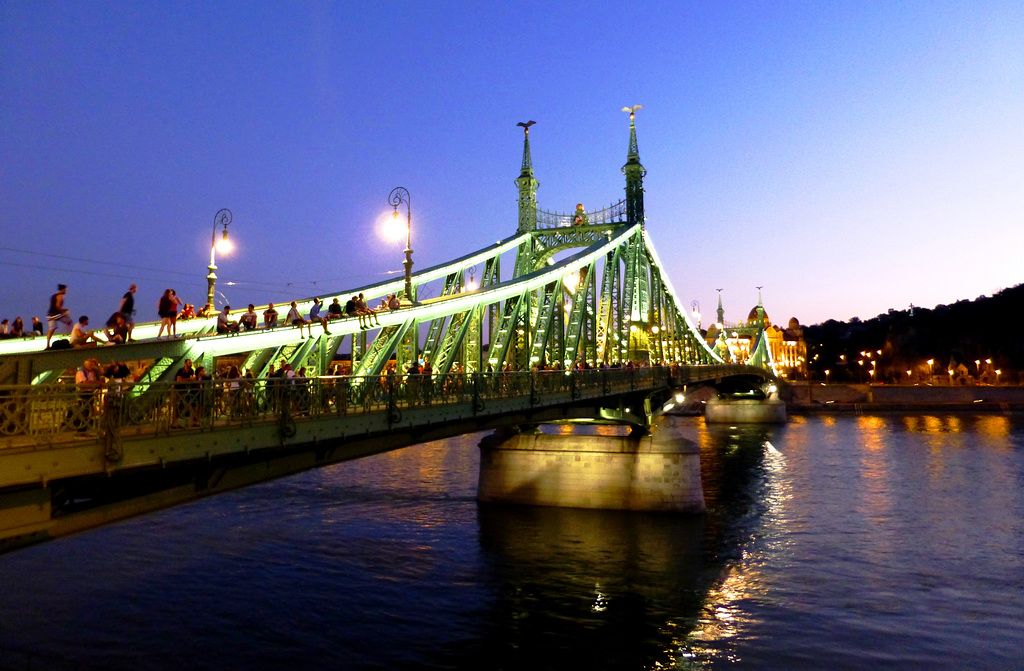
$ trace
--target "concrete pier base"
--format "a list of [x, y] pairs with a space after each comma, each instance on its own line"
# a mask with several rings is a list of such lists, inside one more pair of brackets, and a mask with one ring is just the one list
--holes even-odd
[[613, 437], [586, 435], [557, 435], [496, 432], [482, 440], [478, 494], [479, 501], [560, 507], [698, 513], [705, 510], [700, 471], [699, 447], [683, 435], [669, 417], [649, 435]]
[[705, 421], [709, 423], [785, 423], [787, 419], [786, 404], [775, 395], [763, 400], [743, 399], [727, 399], [713, 398], [708, 400], [705, 407]]

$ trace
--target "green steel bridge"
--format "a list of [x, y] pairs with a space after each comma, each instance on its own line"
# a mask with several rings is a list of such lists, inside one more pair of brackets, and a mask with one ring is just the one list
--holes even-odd
[[[660, 262], [644, 223], [642, 166], [631, 112], [625, 200], [601, 210], [560, 215], [538, 209], [527, 125], [519, 189], [519, 222], [516, 234], [480, 250], [400, 279], [323, 295], [326, 303], [362, 292], [369, 299], [397, 292], [403, 307], [378, 313], [379, 326], [363, 330], [355, 317], [329, 321], [329, 333], [315, 325], [309, 338], [301, 327], [285, 326], [218, 335], [214, 318], [178, 322], [178, 339], [156, 341], [157, 323], [135, 325], [135, 343], [93, 349], [45, 350], [42, 338], [0, 341], [0, 551], [72, 533], [125, 517], [302, 470], [458, 434], [508, 426], [533, 427], [546, 422], [612, 422], [644, 431], [676, 390], [688, 384], [744, 377], [754, 386], [774, 378], [766, 359], [751, 367], [724, 363], [689, 319]], [[147, 362], [144, 373], [132, 382], [82, 388], [61, 378], [89, 358]], [[173, 375], [187, 358], [214, 371], [219, 360], [237, 361], [255, 377], [176, 383]], [[267, 376], [272, 366], [282, 361], [307, 370], [307, 377], [289, 379]], [[410, 362], [429, 359], [431, 374], [404, 375]], [[352, 373], [342, 376], [328, 374], [337, 359], [349, 359]], [[501, 275], [502, 257], [515, 255], [511, 276]], [[300, 311], [310, 308], [313, 297], [297, 301]]]

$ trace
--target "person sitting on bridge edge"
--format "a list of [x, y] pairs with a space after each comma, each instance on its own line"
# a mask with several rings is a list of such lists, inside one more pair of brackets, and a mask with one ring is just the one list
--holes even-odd
[[249, 304], [247, 311], [240, 318], [239, 322], [242, 328], [246, 331], [256, 330], [257, 326], [257, 320], [258, 318], [253, 304]]
[[89, 320], [87, 316], [83, 315], [75, 325], [70, 335], [69, 340], [71, 347], [76, 349], [86, 347], [95, 346], [104, 342], [103, 340], [96, 336], [94, 332], [88, 329]]
[[357, 310], [368, 317], [372, 317], [372, 320], [367, 319], [367, 323], [371, 324], [374, 319], [379, 327], [380, 325], [379, 319], [376, 315], [376, 311], [369, 308], [365, 300], [363, 293], [359, 293], [356, 303]]
[[37, 317], [33, 317], [32, 330], [32, 335], [35, 336], [37, 335], [40, 336], [44, 335], [44, 331], [43, 326], [41, 322]]
[[47, 336], [47, 348], [50, 348], [51, 339], [57, 328], [57, 323], [63, 323], [69, 327], [72, 327], [72, 321], [69, 315], [69, 310], [64, 307], [63, 302], [67, 290], [67, 286], [63, 284], [58, 284], [58, 291], [51, 296], [50, 303], [47, 315], [50, 326]]
[[23, 321], [21, 317], [16, 317], [11, 326], [9, 332], [9, 337], [15, 338], [16, 337], [21, 337], [25, 335], [24, 330], [24, 326]]
[[327, 317], [329, 320], [340, 319], [343, 317], [343, 310], [338, 297], [334, 297], [332, 302], [327, 311], [328, 312]]
[[310, 335], [311, 337], [311, 326], [314, 321], [321, 323], [323, 327], [325, 334], [330, 334], [327, 325], [327, 318], [320, 315], [321, 308], [322, 304], [319, 298], [315, 297], [309, 313]]
[[127, 342], [129, 338], [130, 330], [123, 312], [118, 311], [112, 314], [110, 318], [108, 319], [104, 333], [109, 343], [114, 344], [123, 344]]
[[265, 328], [273, 328], [278, 326], [278, 312], [274, 307], [274, 303], [270, 302], [267, 309], [263, 312], [264, 324]]
[[178, 320], [187, 320], [192, 319], [196, 317], [195, 309], [193, 304], [185, 303], [185, 304], [181, 312], [178, 316]]
[[388, 304], [387, 306], [390, 311], [394, 311], [400, 309], [400, 301], [397, 296], [397, 294], [390, 294], [388, 300]]
[[230, 312], [230, 306], [226, 304], [222, 311], [218, 314], [217, 321], [217, 333], [220, 334], [237, 333], [239, 330], [239, 324], [229, 318]]
[[[298, 310], [296, 301], [292, 301], [290, 304], [290, 309], [286, 317], [286, 323], [294, 326], [298, 326], [300, 331], [300, 337], [305, 338], [302, 334], [302, 329], [307, 326], [309, 330], [309, 336], [312, 337], [312, 322], [304, 319]], [[326, 331], [326, 320], [324, 320], [325, 329]]]
[[360, 329], [369, 328], [364, 322], [366, 317], [358, 310], [357, 303], [357, 296], [353, 295], [346, 303], [344, 310], [344, 313], [350, 317], [354, 316], [358, 318]]

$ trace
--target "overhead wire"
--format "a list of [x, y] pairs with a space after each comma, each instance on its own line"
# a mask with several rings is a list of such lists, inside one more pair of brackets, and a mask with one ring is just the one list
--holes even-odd
[[[140, 270], [168, 275], [195, 278], [197, 274], [178, 271], [139, 266], [57, 254], [36, 252], [0, 246], [0, 251], [11, 252], [71, 261], [113, 266], [123, 268]], [[364, 274], [354, 274], [341, 277], [317, 280], [305, 280], [282, 283], [266, 282], [254, 280], [234, 280], [226, 284], [233, 286], [241, 285], [252, 286], [252, 290], [267, 293], [277, 290], [282, 291], [302, 285], [311, 285], [316, 286], [320, 283], [328, 283], [368, 276]], [[116, 273], [86, 270], [77, 268], [57, 267], [28, 264], [5, 260], [4, 265], [35, 269], [133, 280], [160, 281], [166, 277], [141, 277]], [[405, 272], [401, 270], [388, 270], [372, 275], [390, 275]], [[255, 289], [256, 286], [270, 287], [266, 289]]]

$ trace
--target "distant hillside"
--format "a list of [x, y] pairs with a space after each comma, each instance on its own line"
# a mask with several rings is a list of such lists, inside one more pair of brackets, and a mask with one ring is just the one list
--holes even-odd
[[[1000, 379], [1005, 382], [1017, 382], [1019, 372], [1024, 371], [1024, 283], [999, 292], [990, 297], [959, 301], [950, 305], [940, 305], [933, 309], [894, 310], [865, 321], [854, 318], [847, 322], [832, 320], [805, 328], [812, 378], [824, 379], [824, 369], [830, 370], [829, 379], [836, 381], [857, 381], [865, 379], [865, 371], [870, 369], [870, 359], [877, 359], [877, 381], [907, 380], [906, 371], [927, 368], [925, 361], [932, 358], [934, 371], [944, 375], [950, 362], [966, 365], [971, 375], [977, 375], [976, 361], [992, 361], [988, 369], [1002, 371]], [[867, 358], [860, 352], [871, 352], [873, 357]], [[857, 362], [866, 359], [864, 366]]]

